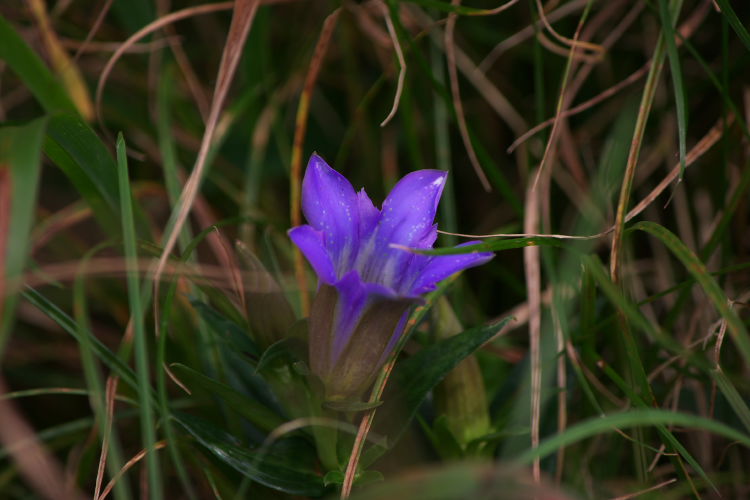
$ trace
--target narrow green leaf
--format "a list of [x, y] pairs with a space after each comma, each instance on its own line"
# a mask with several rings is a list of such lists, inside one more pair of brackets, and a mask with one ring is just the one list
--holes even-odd
[[669, 249], [683, 264], [687, 270], [696, 280], [721, 315], [726, 321], [730, 333], [746, 363], [750, 364], [750, 337], [744, 324], [737, 314], [735, 310], [730, 307], [727, 297], [701, 261], [680, 239], [669, 230], [658, 224], [646, 220], [633, 225], [629, 230], [642, 230], [656, 237], [664, 243]]
[[750, 50], [750, 34], [738, 17], [732, 8], [728, 0], [716, 0], [721, 10], [721, 12], [725, 17], [747, 49]]
[[742, 396], [720, 367], [716, 367], [711, 373], [720, 390], [749, 433], [750, 431], [750, 409]]
[[218, 338], [230, 343], [237, 352], [250, 356], [256, 360], [261, 357], [261, 350], [248, 334], [247, 330], [243, 328], [235, 322], [220, 313], [205, 303], [194, 298], [191, 303], [203, 321], [211, 328]]
[[[61, 327], [79, 342], [82, 342], [80, 335], [84, 333], [79, 327], [73, 319], [35, 289], [27, 287], [22, 296]], [[84, 331], [89, 338], [92, 348], [102, 363], [119, 376], [119, 378], [134, 390], [137, 390], [138, 385], [133, 370], [114, 354], [89, 331]]]
[[93, 213], [104, 229], [112, 235], [119, 234], [120, 223], [118, 215], [120, 201], [118, 192], [117, 175], [117, 166], [106, 147], [90, 127], [76, 115], [58, 114], [51, 117], [44, 146], [44, 151], [51, 161], [60, 168], [90, 207]]
[[[479, 348], [513, 318], [506, 318], [501, 321], [487, 326], [476, 327], [427, 347], [413, 356], [400, 362], [396, 366], [383, 399], [385, 403], [380, 411], [386, 414], [376, 422], [385, 422], [392, 427], [378, 433], [388, 436], [390, 442], [395, 442], [416, 413], [419, 406], [430, 391], [460, 362]], [[389, 418], [389, 416], [398, 415], [398, 418]]]
[[0, 251], [0, 271], [4, 289], [0, 293], [0, 360], [15, 316], [13, 312], [18, 299], [17, 288], [25, 267], [30, 244], [30, 234], [34, 219], [41, 163], [41, 154], [42, 140], [47, 123], [47, 119], [37, 119], [25, 125], [0, 128], [0, 191], [2, 195], [0, 199], [0, 217], [8, 218], [0, 221], [0, 226], [7, 228], [7, 233], [0, 235], [0, 244], [5, 245]]
[[0, 60], [5, 61], [12, 70], [24, 83], [44, 109], [49, 113], [62, 111], [77, 113], [76, 108], [59, 80], [45, 65], [39, 57], [4, 18], [0, 15]]
[[671, 14], [667, 0], [659, 0], [659, 12], [661, 20], [662, 30], [666, 45], [675, 95], [678, 131], [680, 166], [681, 164], [680, 177], [681, 180], [686, 166], [686, 145], [687, 117], [686, 102], [683, 78], [679, 56], [675, 40], [675, 29], [674, 24], [679, 15], [680, 8], [682, 3], [681, 0], [676, 2]]
[[265, 406], [238, 392], [229, 386], [208, 377], [189, 367], [182, 364], [177, 363], [169, 366], [188, 387], [196, 386], [226, 401], [229, 407], [263, 430], [270, 432], [284, 423], [284, 419]]
[[[144, 320], [144, 301], [141, 295], [141, 286], [137, 266], [137, 245], [125, 143], [122, 134], [119, 134], [116, 144], [120, 201], [120, 213], [122, 218], [123, 240], [125, 257], [128, 270], [127, 277], [129, 303], [134, 333], [134, 347], [142, 439], [143, 449], [154, 450], [156, 442], [156, 433], [152, 403], [152, 391], [150, 379], [150, 362], [149, 358]], [[153, 452], [146, 455], [150, 495], [157, 500], [163, 498], [163, 494], [159, 456]]]
[[305, 443], [298, 440], [286, 439], [271, 447], [251, 451], [222, 430], [202, 419], [182, 413], [174, 413], [173, 418], [203, 446], [222, 462], [249, 478], [268, 487], [290, 494], [308, 496], [321, 496], [324, 492], [323, 480], [315, 471], [314, 453]]
[[527, 451], [517, 458], [520, 464], [529, 464], [536, 458], [545, 457], [554, 453], [559, 449], [569, 446], [581, 440], [607, 432], [613, 432], [618, 429], [648, 426], [660, 426], [673, 425], [705, 430], [738, 442], [746, 447], [750, 447], [750, 437], [718, 421], [698, 416], [666, 410], [656, 409], [640, 409], [589, 419], [572, 426], [565, 431], [542, 441], [538, 447]]
[[542, 236], [543, 237], [527, 237], [507, 239], [499, 239], [492, 241], [487, 241], [471, 245], [449, 248], [427, 249], [407, 249], [417, 254], [430, 255], [457, 255], [481, 252], [490, 252], [521, 248], [529, 246], [545, 246], [562, 247], [565, 245], [562, 239], [558, 238]]

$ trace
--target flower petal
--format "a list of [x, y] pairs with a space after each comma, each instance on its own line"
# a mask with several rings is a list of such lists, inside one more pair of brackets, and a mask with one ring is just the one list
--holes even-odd
[[361, 241], [370, 235], [376, 226], [380, 219], [380, 211], [376, 208], [363, 188], [357, 194], [360, 219], [359, 236]]
[[337, 269], [345, 268], [349, 261], [356, 252], [358, 241], [359, 213], [359, 199], [352, 186], [346, 178], [332, 168], [317, 154], [313, 154], [309, 160], [303, 181], [302, 190], [302, 206], [305, 216], [312, 227], [318, 231], [322, 231], [325, 239], [325, 244]]
[[[433, 256], [420, 272], [418, 276], [411, 287], [410, 293], [416, 295], [424, 293], [433, 290], [436, 283], [459, 271], [485, 263], [494, 257], [493, 252], [476, 252], [465, 254], [455, 255]], [[476, 241], [472, 241], [456, 246], [461, 247], [475, 245], [482, 242]]]
[[293, 228], [287, 232], [290, 238], [302, 252], [310, 263], [321, 281], [331, 284], [336, 281], [336, 274], [333, 262], [324, 242], [324, 236], [322, 232], [315, 229], [309, 225], [304, 225]]
[[438, 170], [420, 170], [409, 174], [398, 182], [383, 203], [381, 218], [376, 236], [379, 246], [386, 247], [391, 244], [398, 244], [413, 247], [431, 231], [439, 200], [446, 182], [447, 172]]

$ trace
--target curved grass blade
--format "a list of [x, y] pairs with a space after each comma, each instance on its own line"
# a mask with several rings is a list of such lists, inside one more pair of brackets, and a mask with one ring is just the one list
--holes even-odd
[[0, 60], [5, 61], [8, 65], [26, 85], [37, 100], [48, 113], [62, 111], [77, 113], [75, 106], [58, 79], [49, 70], [39, 57], [4, 18], [0, 15]]
[[640, 230], [648, 233], [656, 237], [664, 243], [669, 249], [683, 264], [687, 270], [696, 280], [721, 315], [727, 322], [728, 329], [746, 363], [750, 365], [750, 337], [744, 324], [737, 314], [729, 305], [729, 301], [716, 281], [708, 272], [702, 261], [673, 233], [661, 225], [646, 220], [633, 225], [629, 230], [631, 231]]
[[621, 429], [646, 426], [659, 426], [674, 425], [705, 430], [724, 437], [750, 448], [750, 437], [718, 421], [698, 416], [666, 410], [656, 409], [639, 409], [590, 419], [579, 423], [569, 428], [564, 432], [542, 441], [537, 448], [529, 450], [518, 457], [518, 462], [522, 464], [530, 464], [534, 459], [547, 456], [555, 452], [558, 448], [568, 446], [584, 439], [617, 429]]

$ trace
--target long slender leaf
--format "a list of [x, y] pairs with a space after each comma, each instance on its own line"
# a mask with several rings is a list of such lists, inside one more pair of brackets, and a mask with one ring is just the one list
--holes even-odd
[[675, 41], [675, 29], [674, 24], [679, 14], [682, 3], [681, 0], [676, 2], [674, 7], [671, 13], [667, 0], [659, 0], [659, 12], [661, 20], [662, 32], [666, 43], [667, 53], [670, 65], [672, 79], [675, 95], [675, 100], [677, 116], [680, 166], [681, 164], [680, 180], [684, 174], [686, 166], [686, 148], [687, 116], [685, 90], [679, 55]]
[[[394, 371], [383, 399], [385, 403], [379, 411], [379, 422], [389, 422], [390, 428], [380, 431], [395, 442], [416, 413], [419, 406], [430, 391], [459, 363], [478, 349], [513, 318], [506, 318], [491, 325], [473, 328], [429, 346], [413, 356], [398, 363]], [[389, 415], [399, 415], [399, 418], [388, 418]]]
[[258, 450], [250, 450], [225, 432], [206, 421], [193, 416], [181, 413], [177, 413], [172, 417], [203, 446], [222, 462], [251, 479], [271, 488], [294, 495], [319, 496], [324, 492], [323, 480], [314, 470], [314, 454], [308, 452], [301, 444], [296, 446], [275, 446], [266, 452], [262, 448]]
[[518, 457], [517, 461], [522, 464], [531, 463], [535, 458], [548, 456], [560, 448], [570, 445], [587, 438], [619, 429], [647, 426], [666, 425], [675, 425], [705, 430], [737, 442], [746, 447], [750, 447], [750, 437], [718, 421], [698, 416], [666, 410], [656, 409], [640, 409], [589, 419], [572, 426], [564, 432], [544, 440], [537, 448], [529, 450]]
[[60, 111], [77, 113], [75, 106], [58, 79], [52, 74], [39, 57], [4, 18], [0, 15], [0, 60], [5, 61], [8, 65], [19, 77], [25, 84], [46, 111], [50, 113]]
[[[117, 143], [118, 176], [125, 257], [129, 269], [127, 277], [129, 302], [134, 332], [135, 358], [143, 449], [154, 450], [156, 442], [156, 432], [152, 407], [152, 391], [150, 379], [150, 365], [144, 320], [144, 305], [141, 294], [141, 286], [136, 265], [137, 256], [137, 246], [125, 144], [122, 134], [119, 134]], [[146, 458], [150, 495], [157, 500], [163, 498], [163, 493], [159, 458], [156, 453], [147, 453]]]
[[34, 218], [41, 163], [41, 151], [43, 134], [47, 124], [47, 119], [37, 119], [25, 125], [0, 128], [0, 207], [0, 227], [5, 227], [5, 234], [0, 235], [0, 278], [0, 359], [1, 359], [14, 317], [13, 313], [18, 299], [16, 288], [24, 270], [30, 245], [29, 238]]
[[721, 10], [721, 12], [725, 17], [747, 49], [750, 50], [750, 34], [743, 23], [739, 19], [728, 0], [716, 0]]
[[272, 431], [285, 422], [281, 417], [265, 406], [244, 395], [227, 385], [210, 378], [183, 364], [173, 364], [171, 367], [187, 385], [192, 384], [226, 401], [228, 406], [264, 431]]
[[716, 281], [707, 270], [705, 266], [691, 250], [673, 233], [661, 225], [647, 221], [643, 221], [632, 226], [629, 230], [642, 230], [656, 237], [664, 243], [669, 249], [683, 264], [687, 270], [696, 280], [721, 315], [727, 322], [730, 333], [746, 363], [750, 365], [750, 338], [747, 329], [735, 310], [730, 307], [728, 300]]

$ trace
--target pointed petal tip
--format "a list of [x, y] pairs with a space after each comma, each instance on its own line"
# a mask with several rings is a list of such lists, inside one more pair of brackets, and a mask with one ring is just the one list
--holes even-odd
[[334, 266], [327, 248], [324, 241], [324, 237], [322, 233], [309, 225], [302, 225], [290, 229], [287, 233], [292, 242], [298, 247], [313, 268], [321, 281], [328, 283], [332, 283], [336, 281], [336, 275]]

